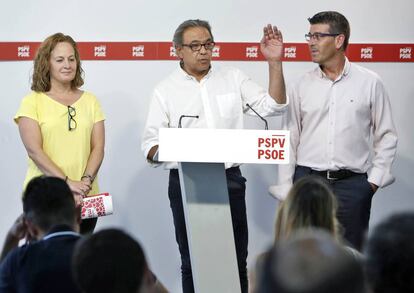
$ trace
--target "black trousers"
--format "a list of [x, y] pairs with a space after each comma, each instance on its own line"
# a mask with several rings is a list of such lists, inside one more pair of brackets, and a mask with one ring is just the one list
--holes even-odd
[[83, 235], [92, 234], [96, 226], [97, 222], [97, 218], [92, 218], [88, 219], [85, 219], [81, 221], [80, 228], [80, 234]]
[[[361, 250], [366, 232], [368, 228], [369, 222], [372, 199], [374, 192], [371, 186], [367, 180], [367, 174], [358, 174], [347, 178], [336, 180], [325, 180], [331, 187], [337, 199], [338, 203], [337, 217], [344, 230], [344, 237], [347, 242], [356, 249]], [[297, 166], [295, 170], [293, 181], [294, 182], [303, 177], [309, 175], [318, 175], [311, 168], [302, 166]]]
[[[241, 173], [239, 167], [234, 167], [226, 170], [226, 174], [230, 205], [233, 228], [240, 280], [242, 291], [248, 293], [247, 264], [248, 232], [245, 197], [245, 184], [246, 180]], [[179, 249], [181, 257], [181, 268], [183, 293], [194, 292], [194, 288], [192, 275], [190, 258], [188, 244], [183, 207], [178, 170], [176, 169], [170, 170], [168, 192], [169, 199], [174, 221], [176, 239]]]

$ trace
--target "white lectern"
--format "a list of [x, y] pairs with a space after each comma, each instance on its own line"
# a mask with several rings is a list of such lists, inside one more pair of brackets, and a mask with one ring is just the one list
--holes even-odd
[[225, 162], [240, 163], [281, 164], [289, 162], [289, 131], [251, 130], [202, 129], [164, 128], [159, 130], [159, 161], [166, 162], [179, 162], [179, 173], [190, 254], [195, 292], [199, 293], [224, 292], [232, 293], [241, 291], [232, 225], [225, 171]]

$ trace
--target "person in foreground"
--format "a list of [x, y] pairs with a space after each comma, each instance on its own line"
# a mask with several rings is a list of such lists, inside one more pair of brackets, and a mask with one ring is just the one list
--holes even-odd
[[[294, 183], [285, 200], [279, 204], [276, 220], [275, 229], [275, 240], [274, 245], [287, 240], [300, 231], [307, 231], [322, 230], [329, 234], [344, 250], [358, 261], [362, 263], [363, 256], [356, 250], [349, 246], [343, 239], [340, 225], [336, 217], [337, 203], [336, 199], [333, 193], [325, 179], [315, 175], [311, 176], [305, 176]], [[252, 292], [256, 292], [257, 284], [257, 277], [263, 271], [264, 261], [268, 252], [266, 252], [257, 256], [255, 269], [250, 271], [250, 283], [253, 288]]]
[[[61, 33], [57, 33], [45, 39], [41, 44], [35, 56], [32, 83], [31, 88], [32, 92], [23, 99], [14, 119], [18, 125], [21, 138], [29, 157], [29, 162], [24, 187], [32, 178], [43, 174], [61, 178], [66, 181], [73, 193], [78, 204], [82, 202], [82, 197], [99, 193], [96, 177], [104, 156], [105, 131], [104, 126], [104, 116], [97, 98], [91, 93], [79, 89], [83, 84], [81, 63], [76, 43], [70, 36]], [[93, 232], [97, 218], [82, 221], [81, 228], [81, 234]]]
[[328, 232], [344, 249], [358, 260], [362, 261], [362, 255], [355, 249], [351, 247], [343, 237], [343, 229], [338, 221], [336, 214], [338, 206], [337, 200], [328, 183], [325, 179], [315, 175], [303, 177], [295, 182], [289, 192], [287, 197], [279, 206], [275, 228], [275, 243], [284, 239], [288, 239], [291, 235], [300, 230], [308, 230], [319, 229]]
[[83, 293], [164, 293], [168, 292], [149, 269], [144, 253], [139, 243], [123, 231], [116, 229], [106, 229], [87, 236], [79, 241], [75, 248], [73, 256], [73, 274], [76, 282]]
[[[73, 195], [67, 184], [60, 178], [42, 176], [33, 178], [27, 185], [23, 195], [23, 215], [18, 218], [7, 235], [1, 256], [0, 271], [0, 292], [35, 293], [46, 293], [50, 292], [71, 293], [79, 292], [72, 278], [71, 269], [71, 260], [74, 247], [80, 237], [79, 232], [80, 211], [75, 205]], [[26, 237], [29, 241], [25, 245], [18, 247], [19, 241]]]
[[[263, 116], [277, 115], [284, 111], [287, 103], [281, 62], [282, 54], [282, 34], [277, 28], [269, 25], [264, 28], [263, 37], [260, 44], [261, 52], [268, 62], [269, 72], [269, 87], [268, 92], [255, 83], [241, 71], [235, 68], [213, 66], [211, 62], [213, 49], [215, 44], [210, 25], [206, 20], [185, 20], [175, 31], [173, 41], [177, 56], [180, 60], [178, 68], [168, 77], [156, 86], [150, 104], [148, 116], [142, 139], [142, 151], [149, 162], [154, 165], [154, 159], [158, 149], [158, 132], [160, 128], [178, 128], [181, 115], [192, 115], [198, 117], [182, 119], [182, 128], [243, 129], [243, 113], [255, 115], [245, 104], [248, 104]], [[242, 176], [238, 164], [226, 163], [226, 173], [239, 273], [242, 291], [247, 293], [248, 287], [246, 263], [248, 242], [248, 233], [245, 198], [246, 179]], [[194, 292], [194, 288], [190, 260], [177, 162], [170, 162], [165, 164], [166, 169], [170, 169], [168, 194], [173, 215], [176, 237], [181, 256], [181, 268], [184, 293]]]
[[365, 288], [364, 275], [361, 263], [343, 249], [331, 235], [322, 230], [305, 231], [296, 231], [289, 239], [278, 242], [266, 257], [262, 273], [258, 278], [259, 280], [257, 293], [334, 293], [365, 293]]
[[365, 248], [366, 261], [365, 266], [366, 275], [369, 286], [373, 293], [397, 293], [414, 292], [414, 212], [410, 211], [393, 215], [382, 221], [379, 225], [375, 227], [368, 239]]

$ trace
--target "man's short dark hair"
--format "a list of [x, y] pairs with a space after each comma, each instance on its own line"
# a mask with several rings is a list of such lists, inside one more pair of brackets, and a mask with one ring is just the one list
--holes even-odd
[[316, 24], [328, 24], [330, 28], [329, 33], [337, 33], [344, 34], [345, 38], [344, 42], [342, 47], [345, 52], [349, 43], [350, 33], [350, 26], [348, 21], [345, 16], [338, 12], [334, 11], [324, 11], [316, 14], [310, 18], [307, 19], [311, 25]]
[[375, 227], [371, 235], [368, 239], [366, 247], [366, 273], [368, 282], [374, 293], [414, 292], [414, 212], [405, 212], [390, 217]]
[[78, 242], [75, 248], [73, 259], [73, 268], [74, 278], [81, 290], [86, 293], [99, 293], [103, 292], [124, 293], [136, 293], [141, 286], [143, 282], [144, 275], [147, 270], [147, 265], [143, 250], [137, 241], [124, 232], [118, 229], [106, 229], [86, 237]]
[[262, 272], [258, 277], [259, 282], [258, 287], [258, 293], [269, 293], [273, 292], [284, 293], [360, 293], [364, 292], [364, 280], [362, 266], [353, 255], [340, 246], [330, 234], [322, 230], [303, 230], [298, 232], [287, 240], [277, 242], [274, 248], [267, 254]]
[[208, 21], [197, 19], [191, 19], [185, 21], [179, 25], [174, 34], [173, 39], [174, 48], [181, 47], [183, 43], [183, 35], [185, 31], [189, 28], [196, 27], [202, 27], [208, 30], [208, 31], [211, 36], [212, 40], [214, 40], [211, 30], [211, 27]]
[[23, 210], [26, 218], [45, 232], [49, 231], [53, 226], [62, 224], [70, 226], [73, 226], [76, 220], [76, 209], [73, 194], [65, 181], [59, 178], [54, 177], [40, 176], [32, 179], [28, 184], [23, 194]]

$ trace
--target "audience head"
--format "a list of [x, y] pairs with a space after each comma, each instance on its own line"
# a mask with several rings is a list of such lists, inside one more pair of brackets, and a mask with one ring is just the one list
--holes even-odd
[[95, 233], [80, 240], [76, 246], [73, 257], [73, 268], [74, 278], [81, 290], [85, 293], [100, 293], [104, 292], [113, 293], [131, 293], [144, 292], [147, 280], [146, 279], [149, 272], [143, 250], [137, 241], [136, 241], [123, 231], [116, 229], [106, 229]]
[[378, 293], [414, 292], [414, 212], [407, 212], [391, 216], [374, 228], [366, 244], [366, 274], [368, 282], [373, 292]]
[[53, 226], [60, 225], [66, 225], [71, 227], [76, 230], [78, 226], [79, 211], [75, 206], [74, 196], [65, 181], [59, 178], [53, 177], [40, 176], [32, 179], [28, 184], [23, 194], [23, 205], [24, 217], [32, 237], [37, 237], [38, 232], [47, 233]]
[[258, 288], [259, 293], [275, 292], [282, 293], [364, 293], [364, 283], [363, 272], [361, 264], [352, 256], [329, 234], [325, 231], [321, 230], [308, 231], [303, 230], [292, 235], [289, 239], [278, 242], [267, 255], [264, 264], [262, 275], [258, 276], [259, 283]]
[[314, 176], [305, 176], [297, 181], [292, 187], [284, 201], [280, 204], [277, 216], [275, 236], [277, 240], [289, 238], [291, 234], [300, 229], [313, 229], [315, 228], [324, 229], [336, 237], [338, 236], [338, 222], [336, 216], [337, 203], [334, 195], [330, 188], [325, 182], [323, 178]]
[[58, 44], [65, 43], [69, 44], [72, 47], [74, 63], [74, 74], [71, 78], [71, 87], [74, 89], [82, 86], [84, 82], [82, 77], [83, 71], [81, 67], [81, 62], [79, 52], [76, 43], [71, 36], [60, 33], [55, 33], [44, 40], [41, 44], [34, 59], [34, 68], [31, 89], [38, 92], [48, 92], [51, 88], [51, 78], [53, 73], [51, 69], [52, 65], [52, 56], [55, 49]]

